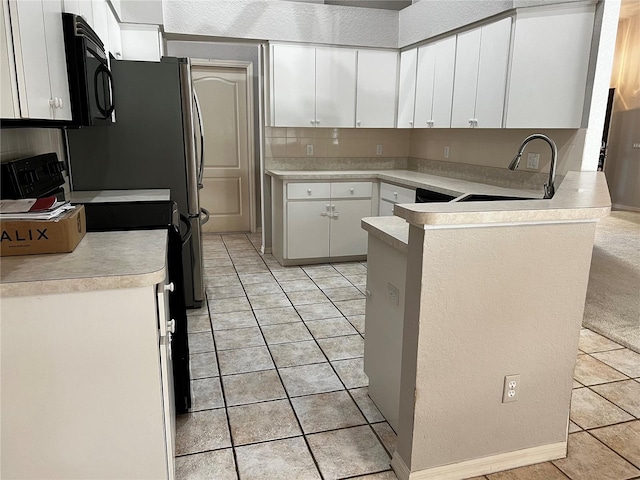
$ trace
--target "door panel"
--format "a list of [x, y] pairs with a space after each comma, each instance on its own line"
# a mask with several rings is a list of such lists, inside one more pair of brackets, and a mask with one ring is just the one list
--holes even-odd
[[361, 228], [361, 220], [362, 218], [371, 216], [371, 199], [365, 200], [337, 200], [331, 202], [333, 216], [331, 217], [330, 248], [330, 256], [334, 257], [352, 255], [365, 255], [367, 252], [367, 232]]
[[468, 32], [462, 33], [457, 36], [457, 42], [455, 68], [455, 78], [453, 96], [453, 102], [451, 124], [451, 128], [467, 128], [471, 126], [470, 120], [474, 118], [480, 46], [481, 34], [481, 29], [477, 28]]
[[434, 44], [436, 50], [435, 71], [433, 90], [433, 106], [431, 119], [435, 128], [447, 128], [451, 126], [452, 103], [456, 52], [456, 36], [452, 36]]
[[316, 127], [355, 127], [356, 88], [356, 50], [350, 49], [316, 48]]
[[46, 47], [48, 59], [49, 75], [51, 95], [58, 98], [62, 101], [62, 107], [53, 109], [54, 116], [56, 120], [72, 120], [69, 86], [66, 65], [66, 58], [62, 22], [62, 5], [60, 1], [47, 0], [43, 2], [43, 10], [47, 47]]
[[317, 200], [313, 201], [287, 202], [287, 258], [292, 259], [302, 258], [329, 257], [329, 230], [330, 226], [328, 212], [329, 200]]
[[356, 126], [364, 128], [380, 128], [384, 127], [393, 128], [395, 124], [396, 94], [398, 52], [392, 51], [358, 50], [357, 82], [357, 103]]
[[[246, 70], [237, 68], [193, 66], [192, 71], [193, 84], [199, 100], [204, 128], [204, 165], [203, 188], [200, 192], [200, 206], [210, 212], [210, 219], [203, 227], [203, 231], [214, 232], [251, 231], [251, 224], [249, 134], [249, 125]], [[198, 141], [198, 157], [201, 153]]]
[[432, 116], [434, 89], [433, 91], [436, 59], [436, 44], [430, 44], [418, 49], [418, 57], [416, 87], [415, 100], [415, 128], [422, 128], [429, 127]]
[[315, 126], [315, 84], [316, 80], [315, 63], [315, 47], [288, 45], [274, 45], [272, 50], [273, 56], [273, 114], [274, 126], [290, 126], [294, 127], [305, 126], [311, 127]]
[[398, 109], [398, 115], [397, 128], [412, 128], [414, 119], [414, 104], [416, 89], [416, 76], [417, 54], [416, 48], [402, 52], [401, 51], [400, 60], [399, 94]]

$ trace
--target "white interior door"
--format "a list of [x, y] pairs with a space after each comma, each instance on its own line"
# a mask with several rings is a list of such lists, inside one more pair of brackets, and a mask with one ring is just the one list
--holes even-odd
[[210, 220], [203, 225], [203, 232], [234, 232], [251, 231], [251, 213], [250, 172], [251, 166], [249, 128], [251, 101], [248, 95], [248, 86], [247, 71], [242, 68], [199, 66], [192, 66], [193, 85], [199, 100], [204, 128], [204, 165], [203, 188], [200, 192], [200, 206], [210, 212]]

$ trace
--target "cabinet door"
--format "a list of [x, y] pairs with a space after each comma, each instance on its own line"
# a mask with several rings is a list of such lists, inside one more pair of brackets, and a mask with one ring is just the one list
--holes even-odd
[[324, 257], [329, 257], [329, 220], [330, 200], [317, 200], [313, 201], [287, 202], [287, 259], [293, 259]]
[[272, 100], [273, 126], [310, 127], [315, 126], [315, 47], [287, 45], [273, 45], [272, 52], [273, 73], [272, 78]]
[[7, 5], [4, 1], [0, 6], [0, 118], [6, 119], [11, 118], [20, 118], [18, 95], [15, 70], [15, 63], [13, 53], [13, 43], [9, 34], [10, 28], [10, 24], [8, 20], [8, 14]]
[[431, 120], [433, 122], [431, 126], [437, 128], [447, 128], [451, 126], [451, 119], [454, 78], [456, 51], [456, 36], [452, 36], [439, 41], [434, 44], [435, 52], [435, 71], [433, 85], [433, 104]]
[[365, 255], [367, 252], [367, 232], [361, 228], [361, 220], [362, 218], [371, 216], [371, 199], [364, 200], [332, 200], [331, 205], [332, 210], [330, 238], [330, 256], [334, 257], [352, 255]]
[[412, 128], [414, 120], [414, 107], [416, 83], [417, 49], [413, 49], [407, 51], [401, 52], [400, 59], [399, 99], [398, 102], [398, 117], [397, 128]]
[[380, 198], [379, 207], [379, 211], [378, 216], [393, 216], [394, 214], [393, 210], [394, 204], [393, 202], [387, 200], [381, 199]]
[[10, 3], [10, 13], [16, 59], [21, 116], [25, 118], [42, 119], [52, 119], [52, 108], [50, 102], [52, 98], [50, 87], [43, 6], [42, 1], [16, 1]]
[[160, 61], [161, 53], [161, 49], [159, 41], [159, 33], [158, 26], [152, 25], [141, 25], [127, 24], [122, 26], [121, 33], [121, 39], [123, 47], [123, 60], [146, 61]]
[[475, 106], [480, 47], [481, 35], [481, 29], [477, 28], [457, 35], [455, 70], [451, 124], [451, 128], [458, 128], [473, 127], [473, 121], [475, 113]]
[[106, 52], [110, 51], [108, 27], [107, 11], [111, 9], [106, 5], [106, 0], [93, 0], [93, 18], [94, 22], [93, 29], [103, 43], [105, 47]]
[[414, 127], [419, 128], [430, 127], [432, 118], [434, 90], [434, 83], [436, 59], [436, 45], [432, 43], [418, 49], [417, 64], [417, 71], [415, 93], [415, 110], [414, 114], [415, 122]]
[[174, 331], [175, 331], [175, 320], [170, 318], [169, 301], [169, 294], [165, 290], [165, 283], [156, 286], [157, 297], [158, 317], [160, 348], [159, 347], [163, 403], [163, 408], [165, 431], [165, 437], [169, 478], [173, 478], [173, 473], [175, 469], [175, 404], [173, 371], [172, 350], [172, 333], [169, 329], [169, 322], [172, 322]]
[[48, 65], [51, 96], [57, 100], [56, 105], [53, 109], [53, 118], [57, 120], [71, 120], [72, 116], [65, 50], [63, 33], [62, 18], [62, 5], [61, 0], [43, 0], [43, 6], [44, 22], [46, 38], [46, 49], [48, 61]]
[[92, 0], [78, 0], [78, 5], [79, 13], [92, 28], [94, 27], [93, 9]]
[[356, 61], [357, 51], [352, 49], [328, 48], [316, 48], [316, 111], [315, 126], [320, 127], [355, 127], [356, 86]]
[[119, 23], [110, 8], [107, 8], [107, 18], [108, 30], [109, 46], [109, 50], [117, 60], [122, 58], [122, 43]]
[[581, 126], [591, 45], [595, 5], [579, 5], [551, 8], [525, 9], [516, 16], [506, 119], [506, 128], [577, 128]]
[[507, 69], [511, 32], [511, 18], [506, 18], [497, 22], [482, 27], [477, 86], [474, 117], [477, 121], [476, 127], [487, 128], [500, 128], [502, 124], [506, 86]]
[[395, 123], [398, 53], [393, 51], [359, 50], [357, 64], [357, 90], [356, 127], [371, 128], [393, 128]]

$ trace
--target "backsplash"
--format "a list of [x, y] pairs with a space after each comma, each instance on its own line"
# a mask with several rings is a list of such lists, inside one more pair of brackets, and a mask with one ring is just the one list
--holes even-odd
[[[63, 137], [61, 129], [46, 128], [2, 128], [0, 131], [0, 162], [10, 161], [19, 158], [53, 152], [57, 153], [58, 159], [66, 163], [66, 157]], [[64, 189], [67, 194], [69, 191], [69, 182], [66, 170], [63, 174], [65, 178], [65, 182]]]

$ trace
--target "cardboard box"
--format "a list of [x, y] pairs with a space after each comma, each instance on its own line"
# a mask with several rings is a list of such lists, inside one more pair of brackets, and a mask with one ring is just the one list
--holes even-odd
[[25, 255], [35, 254], [72, 252], [85, 235], [86, 231], [86, 222], [84, 206], [80, 206], [53, 220], [12, 220], [0, 221], [1, 236], [0, 241], [0, 256]]

